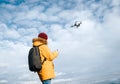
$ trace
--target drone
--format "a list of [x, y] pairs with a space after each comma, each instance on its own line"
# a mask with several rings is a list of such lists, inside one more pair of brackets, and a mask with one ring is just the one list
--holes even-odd
[[80, 21], [75, 21], [74, 25], [70, 26], [73, 27], [77, 26], [76, 27], [76, 28], [81, 27], [79, 26], [83, 23]]

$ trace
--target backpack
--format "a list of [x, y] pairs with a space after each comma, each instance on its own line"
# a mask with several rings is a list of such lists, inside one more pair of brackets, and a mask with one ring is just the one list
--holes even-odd
[[45, 57], [42, 63], [41, 61], [40, 52], [39, 53], [39, 48], [40, 44], [39, 46], [33, 46], [29, 51], [28, 58], [28, 62], [29, 70], [35, 72], [40, 71], [42, 67], [42, 65], [46, 59]]

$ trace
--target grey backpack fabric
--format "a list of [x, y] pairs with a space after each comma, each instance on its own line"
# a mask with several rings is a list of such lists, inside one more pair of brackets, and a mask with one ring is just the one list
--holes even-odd
[[46, 59], [46, 57], [42, 63], [41, 60], [39, 49], [39, 46], [35, 46], [33, 47], [29, 50], [28, 59], [29, 70], [35, 72], [40, 71], [42, 67], [42, 65]]

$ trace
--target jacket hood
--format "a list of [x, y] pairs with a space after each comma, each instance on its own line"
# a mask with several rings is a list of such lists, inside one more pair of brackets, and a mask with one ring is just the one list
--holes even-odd
[[44, 44], [44, 43], [39, 40], [39, 38], [33, 38], [33, 46], [38, 46]]

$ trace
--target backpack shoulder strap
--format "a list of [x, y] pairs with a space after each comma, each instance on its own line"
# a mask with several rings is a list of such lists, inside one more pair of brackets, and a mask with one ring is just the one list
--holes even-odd
[[42, 64], [47, 60], [44, 56], [44, 59], [42, 63]]

